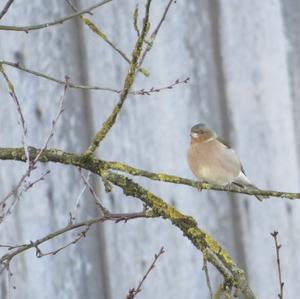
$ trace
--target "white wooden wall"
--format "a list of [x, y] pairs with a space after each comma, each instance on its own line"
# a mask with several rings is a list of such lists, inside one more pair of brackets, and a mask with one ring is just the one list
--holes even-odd
[[[118, 160], [140, 168], [193, 178], [187, 166], [186, 159], [190, 127], [199, 121], [208, 123], [232, 144], [239, 154], [249, 178], [261, 188], [291, 191], [299, 191], [299, 128], [298, 119], [300, 91], [299, 87], [300, 47], [299, 37], [300, 7], [297, 1], [177, 0], [170, 12], [145, 63], [151, 74], [149, 78], [138, 77], [135, 89], [164, 86], [180, 78], [191, 77], [190, 84], [149, 96], [129, 97], [116, 124], [104, 141], [97, 155], [108, 160]], [[110, 223], [94, 228], [88, 238], [53, 257], [36, 258], [33, 251], [17, 257], [12, 267], [13, 281], [17, 288], [11, 291], [11, 298], [124, 298], [129, 289], [136, 286], [156, 252], [164, 245], [166, 251], [146, 282], [140, 298], [209, 298], [202, 267], [202, 256], [180, 232], [166, 220], [154, 219], [115, 224]], [[247, 272], [252, 287], [259, 298], [276, 298], [278, 289], [274, 244], [270, 232], [279, 230], [286, 298], [297, 298], [300, 288], [298, 281], [300, 264], [299, 245], [300, 203], [274, 199], [261, 203], [251, 197], [240, 195], [231, 196], [218, 192], [199, 192], [183, 186], [134, 179], [197, 220], [200, 226], [216, 238]], [[67, 74], [76, 82], [120, 88], [128, 66], [117, 53], [76, 20], [62, 25], [30, 33], [0, 32], [0, 59], [19, 60], [27, 67], [62, 78]], [[0, 227], [1, 243], [20, 243], [35, 239], [65, 225], [83, 184], [76, 169], [47, 164], [40, 169], [51, 168], [51, 174], [47, 180], [39, 184], [22, 198], [13, 214]], [[106, 92], [82, 92], [73, 90], [69, 92], [64, 113], [51, 146], [78, 152], [86, 147], [92, 135], [107, 117], [117, 99], [116, 95]], [[29, 127], [30, 144], [41, 146], [56, 111], [62, 87], [7, 67], [7, 71], [14, 83]], [[131, 16], [137, 1], [143, 9], [142, 1], [115, 0], [94, 12], [92, 19], [115, 43], [129, 55], [133, 47], [135, 38]], [[42, 0], [27, 1], [17, 0], [0, 24], [28, 25], [52, 20], [72, 13], [63, 0], [52, 0], [46, 5]], [[7, 94], [5, 82], [0, 78], [0, 102], [1, 146], [20, 146], [20, 130], [17, 125], [15, 109]], [[139, 211], [142, 203], [132, 198], [126, 198], [116, 187], [111, 195], [104, 194], [99, 179], [95, 179], [106, 207], [116, 212]], [[1, 183], [0, 196], [6, 194], [24, 171], [24, 165], [10, 162], [0, 162]], [[86, 194], [80, 207], [81, 220], [95, 215], [91, 198]], [[151, 25], [155, 26], [163, 11], [167, 1], [153, 0]], [[1, 298], [7, 296], [7, 280], [2, 277], [0, 293]], [[221, 279], [214, 270], [210, 268], [214, 289]], [[69, 239], [69, 235], [44, 248], [55, 248]], [[96, 1], [81, 1], [81, 7], [87, 7]], [[1, 8], [6, 1], [0, 0]]]

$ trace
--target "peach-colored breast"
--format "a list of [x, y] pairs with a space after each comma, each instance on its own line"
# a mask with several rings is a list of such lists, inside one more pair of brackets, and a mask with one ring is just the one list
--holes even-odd
[[194, 174], [200, 181], [204, 181], [210, 183], [225, 185], [234, 181], [239, 175], [241, 171], [241, 164], [239, 159], [235, 152], [218, 141], [219, 140], [214, 139], [206, 143], [204, 142], [192, 142], [188, 151], [188, 163], [191, 169]]

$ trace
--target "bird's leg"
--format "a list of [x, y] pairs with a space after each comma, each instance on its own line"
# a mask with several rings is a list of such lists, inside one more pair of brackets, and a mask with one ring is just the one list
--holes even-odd
[[230, 192], [231, 191], [231, 187], [232, 185], [233, 184], [229, 183], [225, 185], [224, 188], [226, 191]]
[[198, 182], [196, 188], [197, 186], [198, 191], [202, 191], [203, 187], [202, 189], [202, 184], [207, 183], [206, 181], [200, 181]]

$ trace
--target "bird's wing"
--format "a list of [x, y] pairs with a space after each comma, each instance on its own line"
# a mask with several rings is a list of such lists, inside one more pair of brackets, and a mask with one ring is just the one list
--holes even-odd
[[225, 141], [221, 138], [219, 137], [217, 137], [217, 140], [228, 148], [231, 149], [231, 146]]
[[234, 184], [235, 184], [241, 187], [245, 186], [249, 186], [254, 187], [256, 188], [246, 176], [242, 171], [241, 171], [239, 175], [235, 180], [233, 183]]
[[[244, 170], [243, 166], [240, 161], [241, 171], [239, 175], [236, 179], [236, 180], [231, 183], [233, 184], [243, 188], [244, 187], [246, 186], [254, 189], [258, 189], [259, 190], [256, 186], [251, 183], [251, 182], [247, 177]], [[226, 147], [234, 152], [235, 155], [239, 158], [231, 147], [222, 139], [218, 137], [217, 140], [221, 143]], [[262, 201], [266, 198], [268, 198], [268, 196], [266, 196], [256, 195], [256, 198], [261, 201]]]
[[[229, 149], [231, 150], [236, 154], [229, 144], [223, 139], [219, 137], [217, 137], [217, 140]], [[245, 175], [246, 175], [245, 172], [244, 168], [240, 160], [241, 168], [241, 172]]]

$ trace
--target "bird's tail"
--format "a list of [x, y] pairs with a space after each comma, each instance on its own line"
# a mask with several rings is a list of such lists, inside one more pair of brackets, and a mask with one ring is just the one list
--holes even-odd
[[[241, 172], [238, 178], [233, 183], [239, 186], [239, 187], [246, 188], [251, 188], [257, 190], [261, 190], [258, 188], [250, 182], [250, 181], [245, 175], [243, 172]], [[262, 201], [267, 198], [269, 198], [269, 196], [259, 195], [255, 195], [255, 196], [258, 200]]]
[[[264, 199], [269, 198], [269, 196], [257, 195], [254, 196], [260, 201], [263, 201]], [[247, 187], [257, 190], [261, 190], [254, 185], [252, 184], [248, 184], [243, 186], [243, 187]]]

